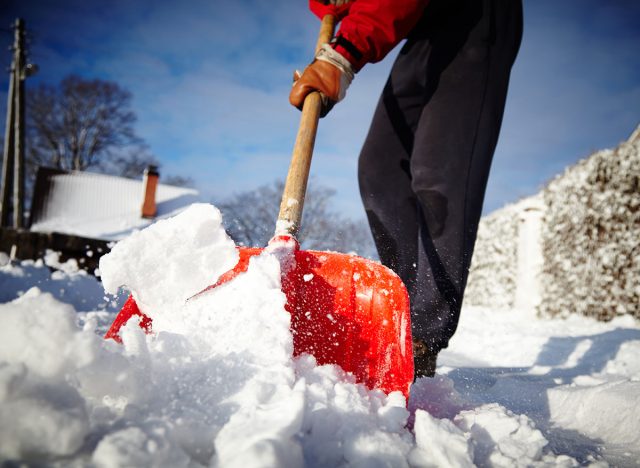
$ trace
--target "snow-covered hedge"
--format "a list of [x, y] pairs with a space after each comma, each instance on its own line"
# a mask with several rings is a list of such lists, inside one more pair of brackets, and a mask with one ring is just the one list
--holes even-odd
[[544, 264], [542, 279], [542, 301], [539, 312], [548, 315], [564, 315], [575, 312], [603, 320], [610, 320], [617, 315], [628, 314], [640, 319], [640, 126], [629, 139], [615, 149], [599, 151], [569, 169], [552, 181], [544, 191], [544, 199], [547, 206], [542, 233]]
[[479, 225], [478, 234], [465, 295], [465, 305], [488, 306], [502, 308], [513, 308], [515, 300], [517, 260], [518, 216], [519, 209], [518, 204], [512, 204], [483, 217]]
[[[464, 303], [495, 308], [536, 307], [523, 304], [522, 297], [529, 298], [531, 304], [537, 304], [537, 311], [545, 316], [576, 313], [608, 321], [618, 315], [630, 314], [640, 319], [640, 126], [628, 140], [615, 149], [599, 151], [573, 166], [557, 177], [540, 194], [507, 206], [481, 219]], [[539, 240], [543, 253], [519, 252], [518, 249], [531, 250], [533, 239], [518, 230], [525, 228], [526, 213], [532, 200], [543, 200], [540, 212], [544, 214]], [[542, 257], [542, 270], [528, 271], [536, 265], [536, 258]], [[531, 265], [518, 265], [527, 258]]]

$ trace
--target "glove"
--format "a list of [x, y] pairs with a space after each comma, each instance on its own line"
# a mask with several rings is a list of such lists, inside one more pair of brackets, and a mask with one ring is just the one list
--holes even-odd
[[322, 20], [326, 14], [334, 15], [338, 21], [339, 21], [347, 15], [351, 4], [350, 0], [309, 0], [309, 7], [312, 12]]
[[349, 61], [336, 51], [328, 44], [324, 44], [316, 55], [314, 62], [305, 69], [301, 76], [298, 71], [294, 76], [294, 84], [289, 97], [290, 104], [302, 110], [305, 97], [315, 91], [320, 91], [322, 99], [322, 105], [321, 117], [325, 117], [335, 104], [344, 98], [347, 90], [354, 77], [354, 71]]

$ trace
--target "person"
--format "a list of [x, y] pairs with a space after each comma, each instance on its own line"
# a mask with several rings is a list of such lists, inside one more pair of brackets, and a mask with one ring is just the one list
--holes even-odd
[[396, 59], [376, 108], [358, 163], [360, 193], [381, 262], [396, 272], [406, 285], [410, 299], [416, 377], [435, 375], [437, 354], [447, 346], [457, 327], [480, 217], [489, 172], [501, 125], [511, 69], [519, 49], [522, 35], [522, 0], [355, 0], [351, 2], [310, 0], [310, 9], [320, 17], [330, 12], [342, 20], [335, 38], [318, 51], [314, 60], [296, 80], [289, 96], [292, 105], [300, 108], [307, 93], [320, 90], [325, 104], [323, 115], [343, 98], [356, 73], [366, 64], [382, 60], [401, 40], [407, 39]]

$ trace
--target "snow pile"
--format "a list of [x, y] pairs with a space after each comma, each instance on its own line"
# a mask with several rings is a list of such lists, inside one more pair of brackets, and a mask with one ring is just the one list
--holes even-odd
[[[239, 261], [235, 246], [222, 227], [221, 213], [213, 205], [202, 204], [193, 204], [187, 210], [168, 220], [160, 220], [142, 231], [134, 232], [125, 242], [117, 243], [109, 253], [100, 259], [100, 269], [105, 290], [114, 295], [122, 285], [131, 291], [140, 309], [154, 315], [154, 321], [171, 320], [173, 309], [181, 307], [185, 301], [217, 280], [218, 276], [232, 268]], [[155, 323], [156, 329], [162, 329], [162, 323]]]
[[[561, 322], [533, 321], [523, 330], [523, 318], [481, 309], [463, 313], [463, 322], [451, 348], [442, 353], [440, 372], [446, 374], [414, 383], [408, 410], [400, 393], [387, 394], [365, 388], [336, 366], [318, 366], [311, 355], [292, 357], [293, 343], [280, 285], [280, 261], [268, 253], [252, 259], [248, 271], [230, 282], [186, 301], [236, 261], [235, 250], [225, 237], [218, 210], [198, 204], [177, 217], [124, 240], [102, 264], [105, 283], [110, 289], [133, 284], [144, 311], [154, 319], [154, 334], [145, 336], [133, 318], [122, 330], [123, 345], [104, 340], [96, 333], [97, 317], [87, 314], [82, 328], [78, 327], [75, 307], [35, 287], [0, 308], [0, 463], [57, 466], [220, 466], [224, 467], [301, 466], [573, 466], [602, 459], [595, 451], [583, 452], [554, 443], [554, 424], [586, 434], [590, 430], [594, 439], [608, 439], [630, 454], [640, 429], [637, 412], [616, 424], [604, 417], [590, 423], [587, 418], [562, 419], [575, 409], [562, 392], [576, 391], [575, 399], [600, 405], [600, 410], [613, 414], [618, 407], [639, 407], [634, 386], [640, 378], [636, 356], [640, 348], [640, 328], [633, 322], [603, 324], [576, 318], [575, 351], [563, 341], [552, 341], [567, 326]], [[580, 364], [586, 358], [606, 360], [595, 368]], [[545, 413], [533, 395], [549, 395]], [[593, 354], [582, 342], [593, 341]], [[607, 391], [615, 380], [617, 392]]]
[[57, 299], [71, 305], [77, 312], [102, 311], [116, 312], [122, 305], [122, 297], [114, 299], [105, 296], [104, 290], [100, 282], [93, 276], [78, 267], [76, 260], [72, 259], [63, 263], [59, 262], [59, 253], [48, 251], [44, 258], [34, 261], [30, 260], [11, 262], [5, 253], [0, 252], [0, 303], [11, 301], [21, 296], [33, 287], [37, 287], [43, 292], [49, 293]]
[[548, 441], [547, 449], [576, 458], [583, 463], [605, 458], [616, 466], [637, 466], [640, 455], [640, 364], [637, 357], [640, 352], [640, 323], [628, 315], [605, 323], [576, 315], [563, 319], [538, 319], [512, 310], [498, 311], [482, 308], [467, 309], [463, 313], [463, 321], [449, 348], [443, 351], [439, 371], [453, 381], [452, 386], [460, 392], [460, 401], [477, 408], [498, 403], [514, 415], [527, 415]]
[[543, 233], [545, 263], [543, 280], [544, 292], [541, 310], [544, 314], [555, 315], [574, 312], [608, 321], [617, 315], [631, 314], [640, 319], [640, 242], [640, 126], [630, 138], [615, 149], [597, 152], [568, 170], [549, 184], [544, 193], [547, 209]]
[[[290, 319], [284, 308], [285, 297], [280, 286], [280, 264], [272, 254], [252, 259], [249, 271], [232, 282], [185, 302], [236, 261], [236, 249], [224, 236], [217, 210], [198, 204], [167, 223], [160, 223], [119, 244], [101, 266], [106, 285], [137, 284], [135, 293], [154, 320], [154, 336], [147, 336], [131, 321], [122, 332], [123, 346], [103, 340], [94, 333], [95, 322], [89, 320], [82, 331], [75, 326], [73, 308], [34, 288], [15, 301], [0, 306], [0, 363], [0, 424], [3, 428], [0, 450], [3, 460], [42, 461], [65, 463], [76, 460], [101, 466], [186, 466], [190, 464], [226, 466], [285, 466], [322, 465], [324, 460], [403, 460], [412, 443], [411, 435], [404, 427], [408, 414], [403, 396], [367, 390], [334, 366], [317, 367], [309, 355], [294, 361]], [[134, 265], [118, 266], [117, 260], [131, 261]], [[397, 439], [406, 440], [399, 450], [395, 446]], [[327, 454], [327, 447], [340, 449]], [[181, 300], [172, 300], [170, 290]]]
[[[614, 446], [640, 447], [640, 433], [636, 431], [630, 431], [629, 428], [635, 426], [640, 419], [640, 380], [630, 381], [623, 379], [616, 381], [605, 381], [597, 378], [591, 379], [585, 378], [580, 385], [553, 389], [549, 391], [549, 400], [550, 410], [554, 417], [554, 423], [568, 429], [575, 429], [592, 438], [600, 438], [605, 442]], [[611, 414], [609, 409], [615, 409], [615, 413]]]

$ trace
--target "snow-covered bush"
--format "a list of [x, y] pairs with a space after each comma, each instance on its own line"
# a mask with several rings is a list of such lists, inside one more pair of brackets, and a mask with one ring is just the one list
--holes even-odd
[[[517, 307], [517, 296], [540, 293], [538, 312], [544, 315], [565, 315], [578, 313], [607, 321], [618, 315], [630, 314], [640, 319], [640, 126], [628, 140], [615, 149], [599, 151], [570, 168], [550, 182], [540, 194], [493, 212], [481, 219], [465, 297], [465, 304], [505, 308]], [[517, 264], [528, 256], [517, 250], [531, 248], [531, 240], [518, 231], [524, 228], [522, 215], [533, 198], [544, 200], [542, 227], [540, 234], [542, 247], [542, 273], [531, 272], [536, 291], [530, 290], [529, 284], [519, 284], [524, 278], [520, 273], [529, 267]]]
[[542, 233], [544, 268], [542, 279], [542, 301], [539, 310], [544, 315], [564, 315], [575, 312], [603, 320], [610, 320], [617, 315], [630, 314], [640, 319], [640, 126], [629, 139], [613, 150], [599, 151], [568, 169], [549, 184], [543, 194], [547, 206]]

